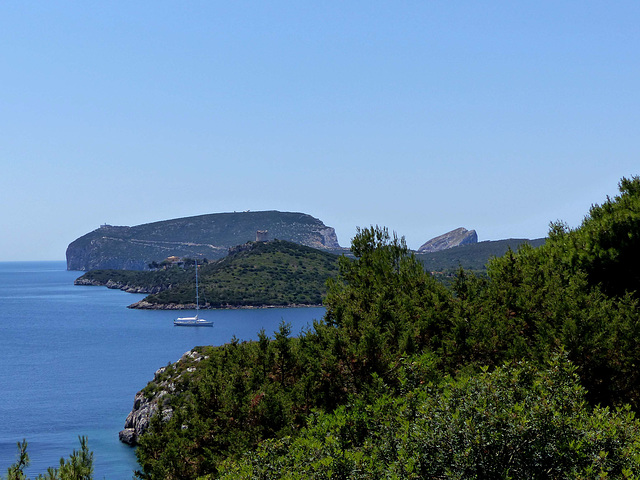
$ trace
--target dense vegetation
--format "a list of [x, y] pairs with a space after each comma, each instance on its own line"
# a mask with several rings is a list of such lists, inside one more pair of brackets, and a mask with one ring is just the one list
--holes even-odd
[[[199, 263], [199, 279], [200, 307], [208, 308], [276, 305], [280, 306], [299, 305], [320, 305], [326, 292], [326, 280], [337, 275], [338, 267], [337, 256], [327, 252], [285, 241], [275, 240], [268, 242], [251, 242], [235, 248], [226, 258], [213, 262]], [[96, 284], [154, 293], [143, 300], [144, 304], [157, 306], [176, 305], [193, 306], [196, 301], [194, 260], [187, 260], [187, 267], [178, 266], [150, 271], [112, 270], [93, 270], [81, 276], [76, 282], [90, 281]]]
[[125, 270], [101, 269], [92, 270], [84, 274], [76, 280], [76, 284], [82, 284], [86, 281], [99, 285], [109, 286], [113, 288], [130, 289], [136, 289], [142, 293], [150, 293], [154, 291], [160, 291], [168, 289], [180, 283], [191, 281], [194, 277], [195, 272], [194, 267], [188, 268], [184, 268], [181, 266], [172, 266], [168, 268], [151, 271]]
[[[208, 267], [202, 269], [206, 275], [202, 282], [211, 301], [209, 306], [246, 306], [299, 304], [319, 304], [326, 291], [325, 278], [337, 275], [337, 260], [325, 255], [318, 255], [316, 250], [296, 246], [283, 241], [277, 241], [268, 248], [255, 249], [247, 256], [232, 255], [224, 263], [224, 268]], [[174, 288], [174, 292], [146, 299], [155, 305], [172, 303], [191, 304], [195, 303], [193, 281], [194, 277], [193, 260], [187, 258], [184, 265], [171, 265], [167, 262], [151, 262], [152, 271], [99, 269], [89, 271], [77, 279], [76, 283], [88, 282], [140, 293], [156, 293]], [[486, 264], [491, 258], [501, 256], [510, 248], [516, 248], [525, 243], [535, 246], [543, 245], [545, 239], [531, 240], [512, 239], [506, 240], [481, 242], [432, 253], [416, 254], [417, 258], [434, 277], [448, 286], [453, 282], [460, 267], [477, 275], [486, 275]], [[272, 277], [276, 279], [277, 290], [269, 288], [265, 297], [264, 285], [272, 281]], [[315, 276], [300, 275], [305, 270], [318, 272]], [[206, 259], [198, 259], [200, 266], [212, 263]], [[287, 268], [282, 265], [295, 266], [296, 260], [299, 268]], [[211, 285], [224, 285], [224, 289], [215, 288]], [[260, 245], [250, 241], [249, 245]], [[281, 257], [268, 259], [272, 255]], [[326, 263], [326, 268], [320, 264]], [[180, 295], [175, 294], [179, 289]]]
[[[616, 411], [587, 407], [574, 368], [567, 361], [555, 361], [545, 369], [534, 368], [530, 363], [506, 365], [491, 372], [483, 371], [475, 376], [463, 375], [425, 386], [408, 388], [399, 395], [385, 393], [369, 402], [355, 401], [339, 407], [331, 413], [316, 412], [299, 433], [265, 441], [238, 461], [231, 459], [222, 463], [218, 477], [226, 479], [249, 478], [346, 478], [369, 479], [392, 478], [437, 479], [446, 478], [477, 479], [594, 478], [629, 478], [638, 472], [638, 441], [640, 425], [628, 410]], [[404, 362], [400, 368], [402, 375], [413, 371]]]
[[634, 415], [640, 407], [638, 288], [640, 284], [640, 178], [622, 179], [619, 196], [592, 207], [580, 228], [572, 230], [561, 224], [552, 224], [548, 241], [538, 249], [525, 245], [491, 261], [484, 277], [460, 270], [450, 290], [432, 278], [400, 239], [377, 227], [360, 230], [352, 242], [353, 259], [340, 257], [338, 277], [329, 281], [325, 316], [293, 339], [284, 323], [271, 339], [262, 331], [257, 341], [198, 348], [205, 358], [196, 364], [180, 361], [163, 372], [175, 383], [173, 394], [161, 396], [162, 407], [172, 407], [172, 418], [156, 416], [137, 449], [141, 478], [414, 478], [634, 478], [640, 477], [640, 424]]
[[486, 241], [454, 247], [436, 252], [422, 253], [416, 253], [416, 258], [423, 263], [426, 270], [430, 272], [438, 279], [447, 284], [451, 282], [460, 267], [476, 274], [486, 274], [487, 263], [494, 257], [502, 257], [509, 249], [516, 250], [525, 243], [537, 248], [545, 243], [545, 239], [536, 239], [532, 240], [522, 239], [506, 239], [495, 241]]
[[[208, 308], [275, 305], [279, 306], [298, 305], [320, 305], [326, 290], [326, 280], [337, 274], [337, 259], [335, 255], [312, 248], [280, 240], [266, 242], [254, 242], [246, 245], [238, 251], [217, 262], [205, 265], [199, 271], [201, 305]], [[194, 304], [196, 300], [195, 295], [195, 270], [191, 269], [188, 281], [183, 281], [172, 288], [147, 297], [143, 300], [155, 305], [178, 304]]]

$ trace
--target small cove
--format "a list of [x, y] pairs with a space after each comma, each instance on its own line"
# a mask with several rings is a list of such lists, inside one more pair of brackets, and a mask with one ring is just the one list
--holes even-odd
[[134, 450], [118, 442], [118, 434], [131, 407], [135, 393], [144, 387], [157, 369], [180, 358], [183, 353], [198, 345], [221, 345], [236, 337], [241, 340], [255, 339], [261, 327], [271, 335], [283, 320], [291, 324], [294, 335], [324, 315], [324, 308], [204, 310], [201, 316], [214, 321], [214, 328], [179, 328], [172, 326], [176, 311], [134, 310], [125, 307], [145, 296], [100, 287], [72, 285], [81, 272], [67, 271], [65, 262], [0, 262], [0, 384], [3, 393], [0, 397], [0, 415], [3, 425], [0, 431], [0, 471], [6, 472], [6, 468], [16, 460], [16, 442], [27, 439], [32, 464], [26, 472], [32, 479], [79, 447], [78, 435], [86, 435], [94, 455], [95, 479], [130, 479], [136, 466]]

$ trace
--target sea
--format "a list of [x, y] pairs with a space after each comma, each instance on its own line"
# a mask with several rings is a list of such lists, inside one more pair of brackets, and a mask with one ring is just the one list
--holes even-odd
[[134, 449], [119, 442], [118, 435], [132, 406], [135, 394], [149, 382], [157, 369], [177, 360], [195, 346], [225, 344], [235, 337], [241, 340], [253, 340], [262, 327], [271, 337], [283, 320], [291, 325], [294, 336], [324, 315], [324, 308], [203, 310], [200, 316], [214, 321], [214, 327], [173, 327], [173, 319], [179, 314], [184, 317], [188, 312], [137, 310], [125, 308], [145, 296], [94, 286], [76, 286], [72, 283], [83, 272], [67, 271], [65, 261], [49, 262], [0, 262], [0, 476], [6, 477], [7, 468], [17, 459], [17, 443], [26, 439], [31, 463], [25, 474], [32, 479], [50, 467], [58, 467], [61, 458], [66, 458], [80, 446], [79, 436], [87, 436], [89, 449], [94, 452], [94, 479], [131, 479], [138, 467]]

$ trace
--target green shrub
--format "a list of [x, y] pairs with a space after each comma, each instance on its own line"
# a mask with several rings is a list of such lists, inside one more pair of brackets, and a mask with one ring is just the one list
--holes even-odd
[[249, 452], [239, 461], [225, 461], [218, 478], [271, 478], [432, 479], [449, 478], [470, 479], [633, 478], [640, 473], [640, 424], [629, 409], [614, 410], [588, 406], [573, 365], [557, 357], [547, 368], [539, 370], [531, 363], [512, 364], [471, 377], [466, 375], [446, 379], [437, 385], [426, 383], [403, 396], [383, 395], [370, 405], [359, 401], [340, 407], [332, 414], [320, 413], [313, 415], [299, 435], [266, 441], [254, 452]]
[[[36, 480], [91, 480], [93, 477], [93, 454], [88, 448], [87, 437], [79, 437], [80, 445], [80, 451], [74, 450], [68, 459], [61, 458], [59, 468], [49, 467], [44, 475], [41, 474], [36, 477]], [[23, 470], [30, 465], [30, 460], [27, 451], [27, 442], [24, 440], [18, 443], [18, 461], [7, 469], [7, 480], [28, 480]]]

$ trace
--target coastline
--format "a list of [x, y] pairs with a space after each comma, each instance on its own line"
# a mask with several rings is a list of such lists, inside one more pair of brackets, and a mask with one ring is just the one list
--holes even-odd
[[92, 279], [87, 279], [80, 277], [73, 281], [75, 286], [92, 286], [105, 287], [109, 289], [118, 289], [127, 293], [144, 294], [155, 294], [167, 289], [162, 287], [148, 287], [137, 285], [131, 285], [124, 283], [111, 280], [104, 282]]
[[[87, 286], [104, 287], [123, 291], [127, 293], [155, 295], [171, 286], [160, 286], [148, 287], [137, 285], [130, 285], [126, 283], [111, 280], [103, 281], [78, 277], [73, 284], [77, 286]], [[323, 307], [323, 303], [315, 304], [295, 304], [271, 304], [249, 305], [234, 305], [230, 304], [215, 307], [208, 304], [200, 305], [199, 310], [232, 310], [255, 309], [299, 308], [314, 308]], [[164, 304], [154, 304], [143, 299], [127, 306], [128, 309], [151, 310], [196, 310], [196, 303], [184, 304], [178, 304], [174, 303]]]
[[[215, 307], [205, 305], [200, 307], [200, 310], [232, 310], [255, 309], [266, 309], [289, 308], [318, 308], [324, 306], [321, 304], [295, 304], [279, 305], [265, 304], [263, 305], [230, 305]], [[195, 303], [189, 304], [155, 304], [142, 300], [127, 306], [130, 309], [155, 310], [195, 310], [196, 306]]]

